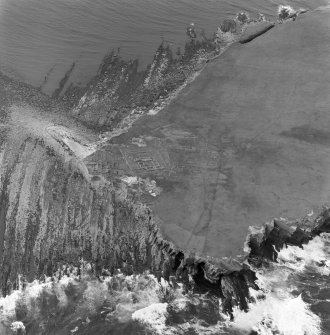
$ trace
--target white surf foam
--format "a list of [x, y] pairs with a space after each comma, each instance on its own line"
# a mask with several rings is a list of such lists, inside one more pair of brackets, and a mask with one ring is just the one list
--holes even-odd
[[134, 312], [132, 315], [133, 320], [137, 320], [141, 322], [150, 327], [159, 334], [163, 334], [166, 328], [167, 306], [169, 305], [166, 303], [154, 303], [144, 308]]
[[235, 316], [234, 327], [243, 331], [250, 331], [254, 330], [258, 335], [271, 335], [275, 334], [284, 335], [321, 335], [321, 321], [319, 317], [311, 312], [308, 305], [302, 300], [301, 296], [296, 297], [292, 297], [287, 291], [278, 289], [273, 292], [268, 293], [264, 299], [260, 299], [257, 303], [250, 304], [250, 309], [248, 313], [237, 310], [235, 312]]
[[278, 15], [279, 15], [284, 12], [288, 13], [288, 15], [292, 15], [296, 13], [296, 12], [291, 6], [287, 5], [279, 5], [278, 10]]
[[19, 331], [19, 330], [24, 333], [25, 332], [25, 328], [24, 324], [20, 321], [16, 321], [11, 324], [11, 329], [14, 333]]
[[165, 334], [172, 335], [184, 334], [193, 329], [200, 334], [248, 334], [253, 331], [260, 335], [321, 335], [321, 319], [311, 311], [308, 304], [299, 296], [292, 293], [296, 288], [291, 276], [297, 272], [312, 271], [322, 275], [328, 275], [328, 266], [330, 239], [329, 233], [315, 238], [305, 245], [303, 249], [291, 246], [285, 248], [279, 252], [279, 263], [257, 270], [257, 283], [259, 291], [250, 289], [250, 295], [253, 301], [249, 303], [249, 309], [247, 313], [238, 309], [234, 309], [234, 322], [229, 321], [229, 316], [223, 316], [223, 321], [213, 325], [206, 325], [198, 317], [198, 313], [192, 318], [170, 326], [166, 322], [169, 315], [169, 305], [176, 315], [185, 315], [191, 306], [198, 310], [205, 297], [190, 293], [189, 295], [184, 294], [181, 286], [176, 289], [165, 280], [158, 281], [154, 276], [147, 273], [139, 275], [125, 276], [120, 272], [114, 276], [107, 275], [99, 279], [90, 276], [90, 266], [86, 263], [79, 277], [75, 268], [70, 269], [70, 275], [63, 275], [67, 270], [63, 268], [52, 278], [46, 278], [44, 282], [36, 281], [22, 285], [21, 289], [13, 292], [8, 296], [0, 298], [0, 333], [8, 334], [12, 331], [24, 330], [25, 325], [22, 321], [16, 319], [16, 306], [25, 306], [32, 320], [39, 320], [43, 318], [39, 304], [41, 295], [56, 296], [56, 309], [63, 311], [72, 302], [67, 294], [69, 286], [76, 286], [80, 295], [73, 315], [75, 319], [79, 317], [87, 321], [98, 313], [105, 314], [107, 321], [123, 323], [135, 320], [152, 330], [156, 334]]
[[297, 272], [300, 272], [308, 270], [327, 276], [330, 275], [330, 234], [322, 234], [321, 236], [317, 236], [306, 244], [302, 248], [295, 246], [289, 246], [282, 249], [278, 254], [278, 259], [279, 263]]
[[290, 276], [297, 273], [304, 274], [313, 273], [326, 276], [330, 275], [330, 264], [329, 260], [330, 248], [330, 234], [323, 234], [316, 237], [301, 248], [294, 246], [289, 246], [282, 249], [278, 254], [278, 264], [273, 264], [270, 268], [257, 269], [257, 284], [261, 290], [257, 291], [250, 289], [250, 295], [254, 298], [255, 302], [249, 304], [249, 311], [246, 313], [237, 309], [235, 310], [234, 315], [235, 320], [232, 327], [243, 332], [254, 330], [258, 335], [271, 335], [275, 334], [284, 335], [318, 335], [322, 334], [320, 317], [311, 311], [308, 304], [302, 299], [301, 295], [295, 297], [292, 293], [295, 288], [295, 282]]
[[301, 296], [295, 297], [290, 293], [293, 289], [287, 281], [288, 276], [290, 273], [278, 267], [274, 270], [264, 274], [258, 273], [258, 285], [262, 291], [256, 291], [250, 288], [250, 294], [256, 301], [249, 304], [249, 311], [246, 313], [240, 310], [236, 309], [234, 313], [234, 322], [232, 327], [243, 332], [255, 331], [259, 335], [272, 335], [276, 334], [281, 335], [321, 335], [321, 319], [311, 311], [308, 304], [304, 302]]
[[[79, 318], [86, 320], [96, 315], [102, 310], [106, 315], [108, 321], [123, 323], [135, 319], [156, 329], [161, 329], [162, 323], [165, 328], [165, 312], [167, 304], [161, 302], [168, 290], [168, 284], [164, 279], [161, 283], [152, 275], [147, 273], [138, 275], [125, 276], [121, 273], [114, 276], [107, 276], [98, 279], [88, 274], [88, 266], [86, 266], [87, 271], [79, 277], [73, 269], [69, 275], [63, 275], [64, 270], [59, 270], [55, 276], [42, 282], [36, 280], [31, 283], [27, 283], [20, 289], [14, 291], [5, 297], [0, 297], [0, 334], [11, 334], [10, 331], [14, 329], [23, 331], [24, 323], [16, 318], [17, 306], [27, 311], [29, 322], [40, 322], [40, 320], [47, 322], [41, 304], [44, 296], [48, 300], [53, 297], [52, 309], [62, 313], [74, 303], [76, 307], [71, 313], [73, 319]], [[71, 299], [74, 294], [74, 301]]]

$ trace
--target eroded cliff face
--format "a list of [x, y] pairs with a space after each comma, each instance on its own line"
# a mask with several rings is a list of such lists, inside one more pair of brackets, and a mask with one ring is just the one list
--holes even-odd
[[[93, 262], [99, 271], [104, 267], [110, 269], [127, 266], [127, 271], [141, 270], [149, 263], [152, 252], [149, 240], [153, 226], [146, 207], [131, 204], [126, 200], [106, 181], [89, 181], [83, 174], [76, 158], [72, 157], [65, 160], [57, 152], [41, 139], [27, 134], [21, 134], [20, 138], [10, 138], [8, 134], [3, 140], [1, 152], [1, 213], [1, 254], [2, 261], [1, 284], [4, 294], [16, 283], [18, 273], [25, 275], [30, 281], [44, 273], [51, 275], [63, 263], [76, 264], [80, 258]], [[157, 259], [153, 258], [156, 267]]]

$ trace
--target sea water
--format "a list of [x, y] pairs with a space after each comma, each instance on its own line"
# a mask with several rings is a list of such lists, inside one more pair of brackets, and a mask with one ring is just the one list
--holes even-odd
[[[248, 11], [253, 18], [260, 12], [270, 19], [275, 19], [277, 8], [281, 0], [137, 0], [0, 0], [0, 69], [37, 87], [42, 86], [43, 91], [50, 94], [56, 89], [60, 80], [70, 68], [74, 61], [76, 65], [71, 77], [74, 82], [84, 84], [94, 75], [104, 55], [110, 51], [120, 49], [120, 54], [127, 59], [138, 59], [142, 68], [151, 61], [155, 51], [161, 41], [165, 41], [171, 45], [174, 50], [183, 46], [186, 39], [185, 29], [191, 22], [195, 23], [197, 31], [204, 29], [207, 34], [212, 35], [224, 18], [233, 17], [240, 11]], [[298, 7], [313, 8], [324, 2], [324, 0], [313, 1], [309, 0], [288, 0], [284, 3]]]
[[53, 277], [27, 284], [22, 284], [20, 288], [4, 298], [0, 298], [0, 333], [5, 335], [21, 329], [21, 334], [93, 334], [154, 334], [183, 335], [187, 334], [276, 335], [314, 335], [329, 334], [330, 283], [329, 279], [330, 265], [328, 261], [330, 254], [330, 234], [324, 234], [316, 237], [302, 248], [289, 246], [279, 252], [278, 263], [256, 269], [258, 290], [250, 289], [251, 300], [248, 312], [235, 309], [233, 322], [229, 316], [221, 313], [221, 299], [191, 292], [184, 292], [181, 285], [174, 285], [162, 279], [158, 281], [153, 275], [146, 273], [137, 275], [125, 276], [119, 271], [116, 275], [96, 278], [89, 274], [89, 263], [83, 263], [78, 275], [77, 268], [63, 267]]

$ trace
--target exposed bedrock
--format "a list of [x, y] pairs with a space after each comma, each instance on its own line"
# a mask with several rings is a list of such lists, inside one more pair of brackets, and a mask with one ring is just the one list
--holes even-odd
[[288, 245], [298, 246], [302, 248], [304, 244], [308, 243], [312, 238], [323, 233], [330, 233], [330, 208], [326, 208], [322, 212], [313, 222], [309, 222], [308, 226], [300, 226], [303, 222], [296, 222], [289, 225], [283, 220], [275, 220], [271, 223], [266, 225], [258, 232], [250, 235], [247, 244], [250, 249], [249, 256], [249, 261], [255, 265], [259, 265], [264, 261], [277, 261], [278, 253], [282, 248]]
[[92, 185], [82, 174], [80, 166], [74, 158], [66, 161], [37, 138], [27, 136], [14, 146], [8, 144], [2, 151], [0, 202], [1, 202], [0, 222], [4, 238], [1, 247], [2, 264], [1, 281], [2, 290], [5, 294], [16, 281], [18, 274], [24, 274], [29, 281], [45, 273], [50, 275], [63, 263], [76, 264], [80, 258], [94, 262], [97, 271], [104, 267], [111, 269], [126, 266], [136, 270], [142, 270], [144, 266], [155, 263], [154, 268], [161, 263], [162, 255], [156, 256], [150, 241], [153, 226], [146, 207], [137, 208], [121, 199], [110, 185], [103, 183]]
[[225, 19], [222, 23], [220, 27], [222, 31], [226, 33], [226, 32], [230, 32], [235, 33], [237, 28], [237, 25], [235, 20], [231, 19]]
[[[51, 275], [63, 264], [78, 265], [81, 258], [92, 263], [96, 276], [106, 269], [112, 271], [119, 267], [126, 273], [139, 272], [149, 269], [158, 276], [162, 276], [168, 279], [171, 275], [201, 292], [207, 292], [221, 298], [223, 310], [230, 313], [235, 305], [247, 311], [249, 298], [249, 287], [257, 288], [255, 282], [255, 273], [246, 265], [234, 265], [216, 260], [210, 261], [183, 253], [161, 237], [151, 212], [146, 207], [130, 198], [125, 189], [100, 180], [91, 182], [82, 174], [79, 161], [73, 157], [64, 159], [58, 152], [37, 137], [22, 134], [19, 138], [13, 139], [8, 136], [3, 139], [1, 154], [0, 217], [1, 228], [4, 235], [2, 255], [1, 289], [6, 295], [13, 287], [17, 287], [17, 275], [24, 275], [29, 282], [44, 275]], [[256, 264], [255, 259], [276, 261], [277, 253], [286, 243], [301, 246], [314, 236], [323, 232], [330, 232], [330, 210], [326, 210], [315, 220], [315, 227], [312, 231], [299, 228], [294, 229], [280, 221], [276, 221], [271, 225], [267, 225], [262, 233], [250, 236], [250, 261]]]
[[[83, 174], [78, 160], [73, 157], [66, 159], [41, 139], [30, 134], [22, 134], [18, 139], [5, 138], [1, 149], [0, 222], [4, 239], [1, 243], [2, 270], [0, 279], [3, 293], [7, 294], [13, 287], [17, 287], [17, 276], [22, 273], [29, 282], [43, 274], [51, 275], [63, 264], [77, 265], [81, 258], [92, 263], [96, 274], [101, 274], [103, 269], [114, 270], [121, 267], [125, 273], [140, 272], [148, 268], [157, 275], [167, 278], [173, 275], [188, 285], [193, 284], [199, 292], [208, 292], [221, 298], [223, 309], [230, 313], [235, 305], [244, 310], [248, 310], [249, 287], [257, 288], [255, 284], [255, 274], [247, 265], [239, 266], [215, 260], [211, 261], [184, 254], [162, 238], [152, 214], [147, 207], [133, 201], [127, 194], [127, 190], [104, 181], [90, 182]], [[323, 232], [330, 232], [330, 210], [325, 210], [316, 220], [312, 231], [299, 228], [291, 228], [283, 222], [275, 220], [272, 225], [267, 225], [260, 234], [251, 235], [248, 243], [250, 248], [250, 260], [255, 264], [266, 259], [276, 261], [277, 251], [287, 244], [302, 246], [314, 236]], [[193, 283], [189, 279], [190, 274]]]
[[[41, 139], [28, 133], [21, 133], [20, 137], [11, 138], [9, 133], [4, 139], [1, 147], [0, 222], [4, 238], [1, 244], [2, 271], [0, 279], [2, 291], [5, 295], [17, 286], [18, 275], [23, 275], [29, 282], [45, 274], [50, 276], [63, 264], [78, 265], [81, 259], [92, 263], [95, 275], [101, 274], [104, 268], [111, 272], [120, 267], [125, 273], [140, 272], [149, 268], [154, 274], [168, 278], [174, 275], [179, 280], [203, 293], [208, 292], [222, 299], [222, 309], [230, 313], [235, 305], [247, 311], [249, 298], [249, 286], [257, 289], [255, 273], [246, 265], [233, 264], [213, 259], [208, 260], [183, 253], [167, 241], [162, 238], [152, 213], [147, 207], [134, 201], [123, 186], [115, 186], [106, 181], [89, 179], [82, 173], [81, 162], [73, 156], [64, 156]], [[267, 225], [261, 233], [250, 236], [249, 245], [251, 250], [249, 259], [254, 265], [266, 260], [276, 261], [277, 253], [286, 243], [301, 246], [314, 236], [323, 232], [330, 232], [330, 210], [326, 210], [316, 219], [313, 231], [300, 228], [291, 228], [283, 222], [275, 220], [273, 224]]]

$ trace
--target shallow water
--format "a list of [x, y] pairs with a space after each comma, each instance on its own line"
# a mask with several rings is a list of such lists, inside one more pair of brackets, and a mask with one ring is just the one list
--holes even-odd
[[[275, 18], [277, 5], [283, 2], [279, 0], [252, 0], [248, 1], [238, 0], [138, 0], [0, 0], [0, 67], [7, 72], [38, 87], [42, 85], [45, 92], [52, 93], [57, 86], [59, 81], [69, 69], [72, 63], [76, 61], [76, 66], [72, 74], [72, 81], [85, 83], [94, 74], [103, 56], [111, 50], [119, 48], [122, 56], [133, 59], [138, 58], [142, 67], [150, 62], [157, 47], [162, 40], [169, 42], [174, 50], [183, 45], [186, 38], [185, 31], [187, 25], [191, 22], [195, 22], [197, 29], [204, 29], [208, 34], [212, 34], [224, 18], [233, 16], [239, 11], [246, 10], [253, 16], [260, 12], [273, 19]], [[284, 1], [296, 7], [314, 8], [325, 1], [321, 0], [315, 1], [305, 0], [295, 1]], [[48, 81], [44, 81], [48, 73]]]

